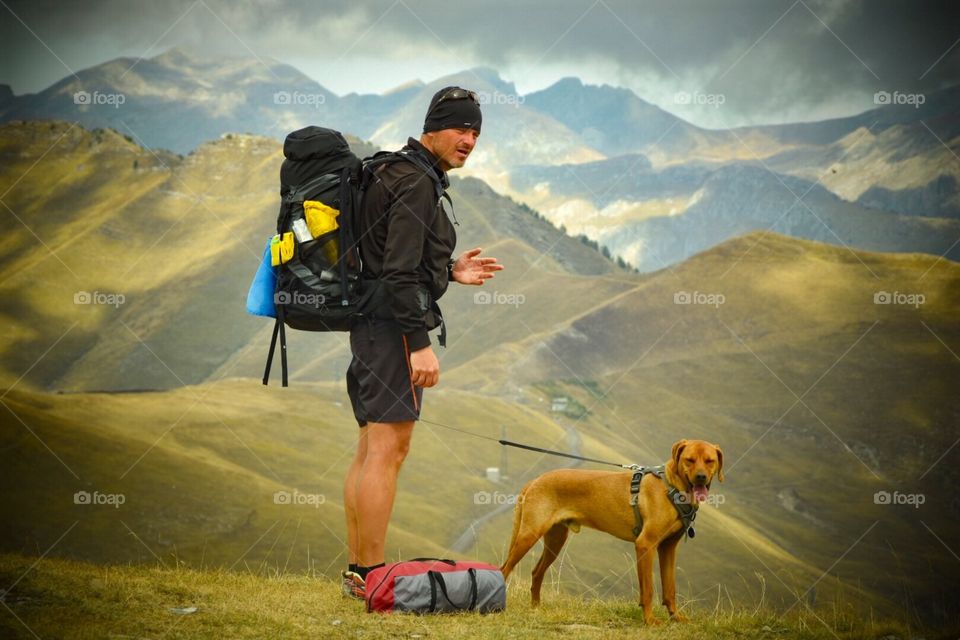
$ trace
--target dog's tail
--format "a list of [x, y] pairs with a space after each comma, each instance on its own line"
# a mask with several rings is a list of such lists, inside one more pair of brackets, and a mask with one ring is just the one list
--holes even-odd
[[510, 541], [507, 552], [507, 556], [504, 561], [504, 563], [501, 567], [501, 572], [505, 571], [510, 554], [513, 549], [519, 533], [522, 519], [522, 515], [524, 503], [524, 499], [529, 483], [521, 491], [517, 499], [514, 510], [514, 515], [512, 532]]

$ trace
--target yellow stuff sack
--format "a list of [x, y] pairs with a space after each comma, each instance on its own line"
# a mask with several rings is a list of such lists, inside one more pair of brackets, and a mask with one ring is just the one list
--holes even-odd
[[338, 228], [338, 218], [340, 211], [329, 206], [319, 201], [305, 200], [303, 206], [307, 225], [313, 238], [318, 238], [325, 234]]
[[294, 255], [295, 238], [293, 232], [287, 232], [281, 235], [274, 235], [270, 242], [271, 262], [272, 267], [288, 262]]

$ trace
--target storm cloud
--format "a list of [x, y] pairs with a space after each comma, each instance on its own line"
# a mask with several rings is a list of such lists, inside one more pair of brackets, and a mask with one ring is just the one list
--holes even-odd
[[[411, 79], [432, 80], [439, 76], [477, 66], [493, 67], [521, 93], [540, 89], [565, 76], [630, 88], [641, 97], [694, 122], [713, 127], [816, 119], [857, 113], [873, 107], [874, 92], [925, 93], [960, 82], [960, 23], [955, 6], [948, 2], [769, 0], [629, 2], [625, 0], [529, 1], [478, 0], [469, 4], [434, 0], [336, 1], [282, 1], [173, 0], [161, 3], [106, 0], [70, 3], [38, 0], [2, 3], [0, 82], [10, 84], [17, 93], [40, 90], [72, 72], [119, 56], [150, 57], [176, 45], [209, 55], [251, 56], [290, 63], [337, 93], [380, 92]], [[712, 108], [722, 99], [725, 109]]]

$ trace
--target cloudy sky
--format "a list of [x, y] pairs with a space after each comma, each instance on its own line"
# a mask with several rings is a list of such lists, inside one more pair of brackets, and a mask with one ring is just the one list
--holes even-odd
[[[74, 71], [120, 56], [152, 57], [175, 45], [203, 54], [268, 57], [291, 64], [336, 93], [381, 92], [411, 79], [431, 80], [445, 74], [478, 66], [493, 67], [522, 94], [545, 87], [563, 77], [576, 76], [591, 84], [609, 84], [630, 88], [643, 98], [703, 126], [716, 127], [819, 119], [858, 113], [874, 107], [874, 92], [926, 93], [960, 82], [960, 17], [955, 2], [864, 0], [721, 0], [642, 2], [635, 0], [318, 0], [75, 0], [0, 0], [0, 80], [18, 93], [39, 91]], [[692, 96], [688, 104], [678, 103], [677, 94]]]

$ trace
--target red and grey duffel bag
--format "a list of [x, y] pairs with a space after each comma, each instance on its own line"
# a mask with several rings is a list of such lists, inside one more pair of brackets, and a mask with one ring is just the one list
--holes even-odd
[[365, 582], [367, 610], [381, 612], [404, 612], [425, 613], [463, 611], [493, 612], [506, 609], [506, 588], [503, 576], [498, 567], [486, 563], [425, 558], [419, 558], [414, 560], [388, 564], [369, 572]]

